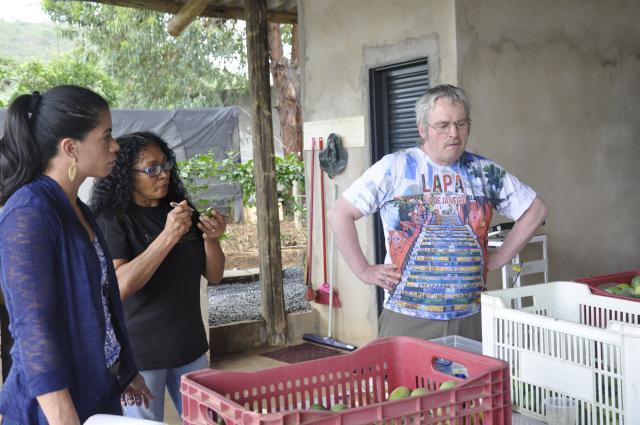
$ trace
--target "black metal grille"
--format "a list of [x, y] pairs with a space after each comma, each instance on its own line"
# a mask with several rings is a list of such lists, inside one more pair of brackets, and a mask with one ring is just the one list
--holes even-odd
[[428, 63], [427, 59], [419, 60], [371, 70], [372, 127], [373, 157], [374, 162], [386, 154], [414, 146], [419, 136], [415, 121], [414, 107], [417, 99], [430, 87]]

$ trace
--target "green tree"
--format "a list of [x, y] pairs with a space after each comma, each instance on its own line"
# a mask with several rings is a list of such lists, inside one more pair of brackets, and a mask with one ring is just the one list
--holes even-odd
[[[196, 200], [197, 205], [202, 207], [210, 204], [211, 200], [199, 198], [199, 194], [208, 187], [207, 179], [215, 178], [221, 181], [239, 183], [243, 193], [243, 204], [247, 206], [255, 206], [256, 186], [254, 176], [254, 164], [252, 160], [240, 164], [238, 152], [228, 152], [227, 157], [221, 161], [216, 161], [212, 152], [207, 153], [195, 155], [189, 159], [179, 163], [180, 175], [183, 180], [188, 191]], [[286, 213], [292, 213], [296, 210], [304, 213], [304, 206], [293, 195], [293, 187], [296, 182], [303, 189], [304, 175], [304, 163], [296, 158], [296, 154], [290, 153], [282, 157], [276, 157], [275, 161], [276, 169], [276, 179], [278, 183], [278, 198], [282, 201]]]
[[15, 67], [15, 63], [12, 59], [0, 56], [0, 107], [6, 106], [6, 102], [8, 97], [7, 92], [11, 89], [12, 83], [12, 79], [13, 71]]
[[43, 0], [43, 8], [53, 21], [64, 25], [63, 35], [80, 40], [82, 54], [85, 59], [98, 62], [119, 85], [121, 94], [117, 106], [133, 108], [176, 108], [217, 106], [232, 102], [236, 96], [247, 93], [246, 62], [244, 24], [233, 20], [198, 18], [176, 39], [166, 32], [166, 25], [171, 15], [122, 7], [87, 2]]
[[[277, 102], [275, 106], [279, 118], [285, 154], [294, 153], [301, 155], [303, 146], [302, 133], [302, 120], [300, 100], [300, 82], [298, 36], [298, 25], [283, 25], [270, 23], [269, 30], [270, 68]], [[290, 48], [290, 54], [288, 58], [285, 54], [285, 47], [287, 43]]]
[[77, 58], [74, 53], [68, 53], [59, 58], [46, 63], [35, 61], [28, 62], [18, 65], [12, 59], [0, 57], [0, 105], [5, 106], [18, 96], [35, 90], [44, 91], [56, 86], [66, 84], [80, 85], [91, 89], [102, 95], [110, 104], [116, 104], [118, 99], [118, 87], [113, 80], [92, 61], [87, 61]]

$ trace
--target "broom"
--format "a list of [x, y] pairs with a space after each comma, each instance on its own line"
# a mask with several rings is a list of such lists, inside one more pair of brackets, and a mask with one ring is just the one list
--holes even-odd
[[[336, 348], [348, 351], [353, 351], [357, 349], [357, 346], [351, 344], [342, 342], [332, 337], [333, 321], [333, 308], [340, 306], [340, 301], [337, 296], [337, 292], [332, 288], [333, 284], [333, 270], [334, 264], [332, 255], [333, 251], [331, 244], [329, 249], [331, 261], [331, 279], [328, 284], [324, 282], [316, 292], [316, 302], [329, 305], [328, 320], [328, 325], [327, 336], [324, 336], [308, 333], [303, 334], [303, 339], [307, 341], [311, 342], [332, 348]], [[334, 184], [334, 202], [337, 198], [337, 185]]]
[[[337, 340], [332, 337], [332, 330], [333, 326], [332, 322], [333, 312], [333, 307], [340, 307], [340, 301], [337, 295], [337, 292], [333, 290], [333, 268], [335, 267], [333, 257], [333, 237], [329, 247], [330, 251], [331, 267], [331, 279], [327, 284], [326, 273], [326, 245], [324, 244], [325, 234], [324, 205], [324, 187], [322, 171], [321, 172], [321, 195], [323, 235], [324, 275], [325, 281], [316, 292], [316, 302], [329, 305], [328, 322], [328, 336], [323, 336], [307, 333], [303, 334], [303, 339], [311, 342], [329, 347], [350, 351], [354, 351], [357, 347], [351, 344], [345, 343]], [[334, 183], [333, 197], [334, 205], [337, 198], [337, 184]], [[320, 137], [320, 149], [322, 149], [322, 140]]]
[[[332, 288], [327, 279], [327, 254], [326, 235], [325, 212], [324, 179], [324, 174], [322, 170], [320, 172], [320, 185], [321, 207], [321, 224], [322, 238], [323, 260], [323, 282], [316, 291], [315, 302], [319, 304], [329, 305], [330, 309], [334, 308], [341, 308], [341, 303], [337, 291]], [[319, 137], [319, 149], [323, 150], [323, 138]]]

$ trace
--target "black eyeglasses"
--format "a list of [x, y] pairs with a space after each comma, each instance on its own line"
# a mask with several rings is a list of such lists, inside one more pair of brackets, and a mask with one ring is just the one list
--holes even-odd
[[133, 168], [133, 171], [137, 172], [141, 172], [146, 174], [150, 177], [156, 177], [160, 175], [164, 171], [170, 171], [173, 167], [173, 163], [170, 161], [166, 161], [162, 163], [154, 166], [153, 166], [142, 169]]

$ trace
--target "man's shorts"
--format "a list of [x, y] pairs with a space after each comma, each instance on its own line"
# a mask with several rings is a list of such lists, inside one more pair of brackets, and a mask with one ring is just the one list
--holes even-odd
[[410, 316], [392, 311], [385, 308], [379, 318], [379, 326], [378, 337], [399, 336], [409, 336], [427, 340], [438, 338], [451, 335], [458, 335], [478, 341], [482, 341], [482, 334], [481, 313], [477, 313], [466, 317], [449, 320], [432, 320]]

